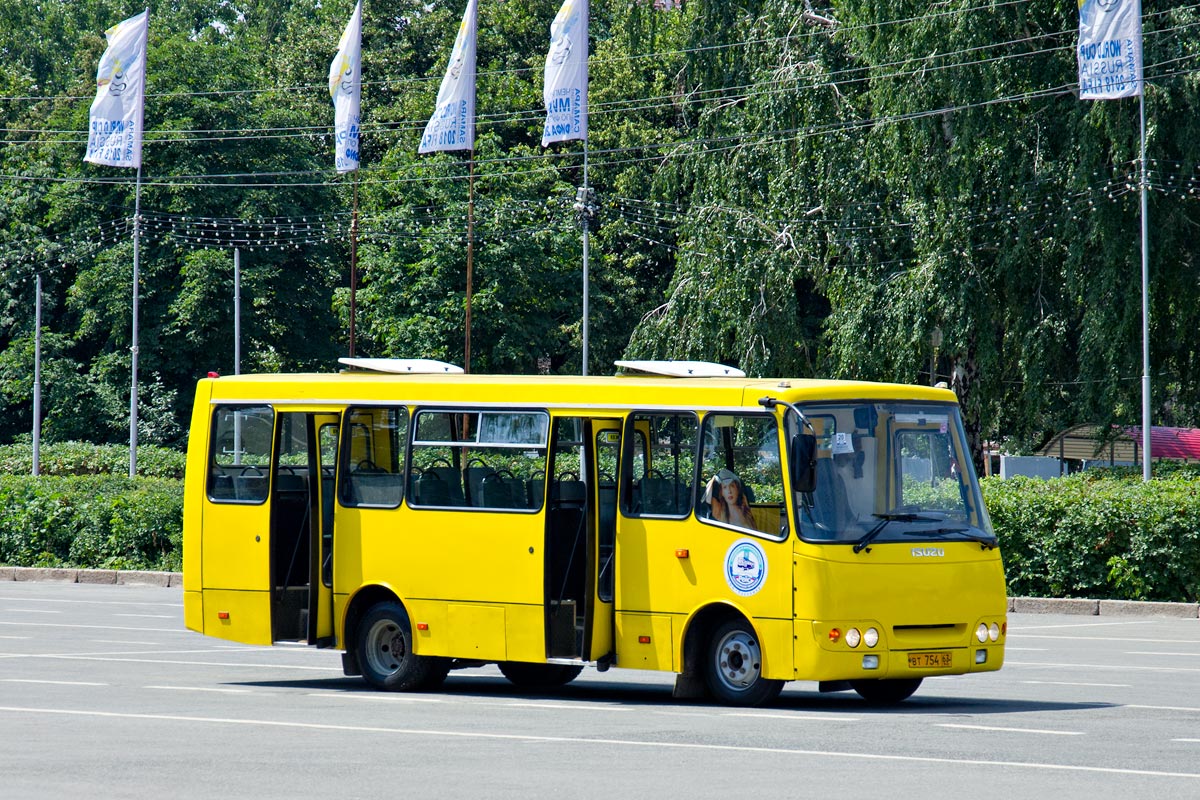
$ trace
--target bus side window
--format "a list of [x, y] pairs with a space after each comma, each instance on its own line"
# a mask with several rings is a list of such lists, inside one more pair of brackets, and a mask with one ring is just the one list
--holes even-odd
[[630, 416], [631, 429], [626, 439], [631, 449], [625, 470], [626, 497], [622, 500], [622, 509], [628, 516], [686, 516], [691, 512], [694, 488], [698, 438], [698, 423], [693, 413], [663, 414], [637, 413]]
[[208, 496], [213, 502], [230, 503], [262, 503], [267, 499], [274, 423], [274, 412], [270, 406], [218, 406], [214, 411], [209, 465]]
[[407, 408], [402, 407], [362, 407], [349, 409], [346, 415], [347, 434], [343, 438], [342, 462], [340, 472], [339, 498], [344, 506], [353, 507], [361, 506], [391, 508], [399, 507], [404, 494], [404, 449], [407, 438]]

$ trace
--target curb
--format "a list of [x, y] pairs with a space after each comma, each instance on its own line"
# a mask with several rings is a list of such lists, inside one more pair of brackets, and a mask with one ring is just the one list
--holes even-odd
[[1157, 616], [1192, 619], [1200, 618], [1200, 603], [1181, 603], [1146, 601], [1097, 600], [1090, 599], [1009, 597], [1008, 611], [1014, 613], [1029, 613], [1095, 616]]
[[31, 567], [0, 567], [0, 581], [16, 581], [23, 582], [40, 581], [74, 583], [100, 585], [128, 585], [170, 587], [181, 587], [183, 583], [182, 573], [174, 572], [103, 570], [95, 569], [35, 568]]

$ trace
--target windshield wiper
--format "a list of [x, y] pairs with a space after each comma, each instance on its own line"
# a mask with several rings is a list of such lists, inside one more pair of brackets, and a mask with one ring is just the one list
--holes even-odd
[[867, 547], [883, 530], [888, 524], [894, 521], [913, 522], [940, 522], [944, 519], [911, 512], [887, 512], [873, 514], [879, 521], [863, 536], [857, 541], [853, 548], [853, 553], [858, 553]]
[[987, 549], [993, 549], [998, 546], [998, 539], [994, 536], [987, 536], [981, 533], [971, 533], [972, 526], [966, 525], [957, 525], [921, 530], [905, 531], [904, 536], [917, 536], [959, 534], [968, 540], [978, 542]]

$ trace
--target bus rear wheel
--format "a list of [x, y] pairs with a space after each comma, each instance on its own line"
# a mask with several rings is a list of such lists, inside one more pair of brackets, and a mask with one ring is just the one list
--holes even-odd
[[921, 678], [913, 679], [874, 679], [854, 680], [850, 681], [851, 687], [865, 700], [871, 703], [882, 704], [891, 704], [900, 702], [911, 696], [923, 682]]
[[582, 666], [563, 664], [549, 664], [514, 662], [502, 662], [497, 665], [503, 674], [514, 686], [531, 689], [547, 689], [561, 687], [573, 681], [582, 671]]
[[408, 615], [403, 606], [395, 602], [383, 602], [371, 607], [359, 625], [356, 647], [358, 660], [364, 679], [374, 688], [390, 691], [409, 691], [434, 688], [444, 680], [450, 663], [445, 659], [420, 656], [414, 653], [412, 631]]
[[744, 706], [757, 706], [773, 700], [782, 691], [783, 681], [764, 678], [761, 673], [762, 661], [761, 645], [752, 627], [744, 620], [730, 620], [717, 627], [711, 637], [705, 664], [704, 675], [709, 690], [716, 699], [725, 704]]

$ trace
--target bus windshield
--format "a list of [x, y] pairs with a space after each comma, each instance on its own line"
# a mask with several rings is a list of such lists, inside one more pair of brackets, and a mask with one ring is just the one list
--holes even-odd
[[[794, 503], [799, 534], [804, 540], [854, 545], [856, 553], [874, 544], [896, 542], [976, 541], [987, 548], [995, 547], [996, 540], [981, 497], [957, 407], [951, 404], [909, 402], [867, 402], [801, 405], [802, 410], [816, 437], [816, 484], [813, 492], [795, 492]], [[800, 431], [801, 421], [788, 414], [788, 440]]]

